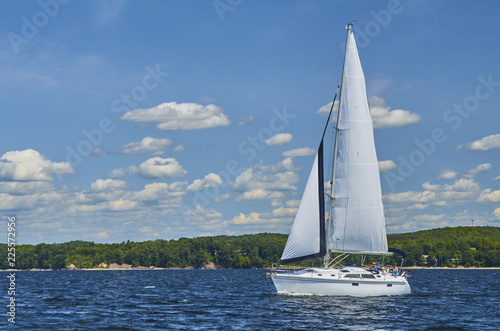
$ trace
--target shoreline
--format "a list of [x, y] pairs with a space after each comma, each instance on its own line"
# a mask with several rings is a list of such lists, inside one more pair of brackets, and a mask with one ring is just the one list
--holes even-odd
[[[35, 272], [58, 271], [107, 271], [128, 270], [133, 271], [156, 270], [268, 270], [272, 268], [243, 268], [239, 269], [233, 268], [201, 268], [187, 267], [183, 268], [173, 267], [168, 268], [154, 267], [139, 267], [121, 268], [94, 268], [72, 269], [6, 269], [0, 269], [0, 272], [8, 272], [31, 271]], [[500, 267], [471, 267], [467, 268], [463, 267], [424, 267], [413, 266], [409, 267], [402, 267], [402, 269], [415, 270], [500, 270]]]

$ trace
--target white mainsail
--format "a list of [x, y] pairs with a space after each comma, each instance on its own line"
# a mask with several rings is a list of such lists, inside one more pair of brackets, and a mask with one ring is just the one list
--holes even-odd
[[334, 161], [332, 196], [333, 200], [332, 216], [333, 222], [333, 232], [330, 243], [330, 249], [335, 252], [340, 252], [364, 254], [387, 254], [387, 241], [379, 172], [374, 140], [372, 120], [367, 99], [365, 81], [353, 33], [349, 24], [340, 97], [336, 141], [337, 146]]

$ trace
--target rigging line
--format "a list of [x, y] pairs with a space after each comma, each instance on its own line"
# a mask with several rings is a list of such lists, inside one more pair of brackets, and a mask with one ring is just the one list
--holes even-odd
[[329, 122], [333, 111], [334, 106], [337, 96], [340, 86], [340, 82], [339, 82], [332, 104], [328, 117], [324, 130], [322, 136], [321, 141], [322, 141], [326, 133]]

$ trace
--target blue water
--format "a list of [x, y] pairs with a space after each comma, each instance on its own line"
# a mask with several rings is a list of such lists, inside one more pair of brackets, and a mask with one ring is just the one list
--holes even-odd
[[[277, 295], [270, 279], [265, 278], [265, 270], [146, 270], [142, 271], [78, 271], [16, 272], [16, 326], [8, 322], [9, 315], [3, 314], [0, 318], [0, 328], [27, 330], [148, 330], [169, 329], [204, 330], [208, 329], [229, 330], [322, 330], [500, 330], [500, 270], [414, 270], [410, 279], [413, 293], [408, 296], [368, 298], [302, 296], [287, 296]], [[7, 272], [1, 272], [1, 292], [0, 299], [5, 310], [9, 302]]]

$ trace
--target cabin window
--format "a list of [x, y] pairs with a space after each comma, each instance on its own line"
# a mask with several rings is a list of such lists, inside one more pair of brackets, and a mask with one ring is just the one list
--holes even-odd
[[352, 283], [352, 286], [359, 286], [359, 283]]
[[322, 276], [322, 274], [318, 274], [318, 276]]
[[347, 274], [343, 277], [346, 278], [361, 278], [361, 275], [359, 274]]
[[387, 287], [392, 287], [392, 284], [387, 284]]
[[362, 274], [362, 278], [368, 278], [375, 279], [375, 276], [371, 274]]

